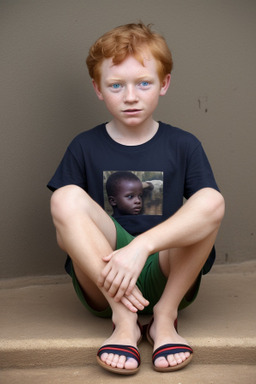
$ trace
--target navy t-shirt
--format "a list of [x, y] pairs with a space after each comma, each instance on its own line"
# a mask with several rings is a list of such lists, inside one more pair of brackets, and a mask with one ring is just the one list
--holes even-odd
[[[211, 167], [200, 142], [193, 134], [160, 122], [158, 132], [148, 142], [135, 146], [127, 146], [117, 143], [108, 135], [105, 124], [100, 125], [76, 136], [68, 147], [60, 164], [47, 186], [52, 191], [69, 184], [77, 185], [84, 189], [107, 213], [112, 214], [112, 208], [108, 201], [106, 189], [106, 182], [110, 175], [118, 171], [123, 171], [135, 174], [143, 184], [143, 208], [140, 214], [133, 215], [129, 214], [122, 214], [115, 218], [128, 232], [135, 236], [160, 223], [172, 215], [183, 205], [184, 199], [187, 199], [200, 189], [208, 187], [218, 189]], [[210, 268], [214, 260], [208, 264]], [[210, 257], [214, 259], [214, 254]]]

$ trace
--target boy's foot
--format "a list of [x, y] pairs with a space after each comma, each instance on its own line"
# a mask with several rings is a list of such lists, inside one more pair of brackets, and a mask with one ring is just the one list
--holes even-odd
[[132, 324], [128, 324], [124, 321], [118, 325], [115, 326], [113, 333], [110, 338], [107, 339], [103, 345], [99, 350], [97, 356], [97, 361], [103, 368], [112, 372], [125, 375], [130, 375], [138, 372], [140, 364], [140, 357], [139, 352], [137, 348], [137, 344], [140, 340], [142, 335], [140, 326], [138, 323], [134, 325]]
[[147, 337], [149, 342], [154, 345], [154, 351], [152, 357], [154, 368], [155, 370], [163, 372], [171, 371], [181, 369], [188, 364], [191, 360], [193, 351], [191, 347], [187, 344], [186, 340], [179, 335], [178, 334], [175, 328], [175, 323], [169, 319], [165, 318], [161, 318], [157, 320], [159, 321], [153, 319], [149, 325], [147, 331]]

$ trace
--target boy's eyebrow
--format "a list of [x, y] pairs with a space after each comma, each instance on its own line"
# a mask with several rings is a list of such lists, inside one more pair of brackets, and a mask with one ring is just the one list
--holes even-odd
[[109, 82], [118, 82], [122, 81], [122, 79], [117, 77], [109, 77], [104, 79], [106, 80], [104, 81]]
[[[126, 80], [125, 76], [124, 78], [118, 77], [108, 77], [110, 78], [105, 78], [105, 81], [108, 82], [122, 82]], [[142, 81], [145, 80], [151, 80], [154, 78], [150, 75], [141, 75], [143, 76], [139, 76], [136, 78], [136, 82]]]

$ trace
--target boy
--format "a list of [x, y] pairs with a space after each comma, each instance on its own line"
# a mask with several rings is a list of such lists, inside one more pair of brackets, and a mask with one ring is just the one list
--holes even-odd
[[142, 209], [142, 204], [143, 186], [141, 181], [136, 175], [131, 172], [115, 172], [110, 175], [106, 183], [106, 188], [108, 196], [108, 200], [113, 209], [113, 213], [112, 215], [115, 219], [121, 215], [137, 215], [141, 213]]
[[[196, 297], [202, 274], [209, 270], [213, 262], [212, 250], [224, 213], [224, 200], [219, 192], [207, 159], [199, 141], [191, 134], [153, 119], [153, 113], [158, 103], [159, 96], [164, 96], [169, 88], [172, 66], [172, 57], [164, 38], [141, 23], [118, 27], [100, 37], [91, 48], [86, 61], [95, 91], [99, 99], [104, 101], [112, 116], [112, 120], [77, 136], [69, 146], [60, 165], [48, 186], [52, 191], [51, 209], [59, 246], [69, 255], [66, 266], [72, 277], [74, 286], [81, 301], [95, 315], [106, 317], [112, 316], [114, 331], [98, 351], [97, 361], [105, 369], [122, 374], [132, 374], [138, 371], [140, 364], [140, 357], [137, 345], [142, 335], [138, 320], [138, 313], [151, 313], [153, 317], [147, 329], [148, 340], [153, 344], [153, 366], [155, 370], [163, 372], [181, 369], [191, 361], [193, 350], [177, 332], [175, 327], [178, 311], [191, 303]], [[103, 181], [104, 171], [126, 171], [131, 169], [135, 171], [163, 172], [163, 196], [162, 215], [122, 215], [116, 220], [104, 212]], [[187, 200], [183, 206], [184, 196]]]

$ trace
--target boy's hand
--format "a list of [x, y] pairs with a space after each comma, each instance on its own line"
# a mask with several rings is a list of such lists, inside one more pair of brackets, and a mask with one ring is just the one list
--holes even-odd
[[129, 297], [133, 291], [139, 276], [148, 256], [143, 248], [143, 247], [138, 246], [137, 241], [133, 240], [130, 244], [118, 250], [103, 258], [103, 260], [107, 263], [100, 276], [98, 282], [99, 286], [104, 287], [107, 293], [117, 301], [120, 301], [124, 296]]
[[124, 295], [121, 299], [122, 304], [126, 306], [131, 312], [135, 312], [135, 313], [139, 310], [141, 311], [149, 304], [148, 300], [145, 299], [140, 291], [136, 285], [132, 293], [128, 296]]

